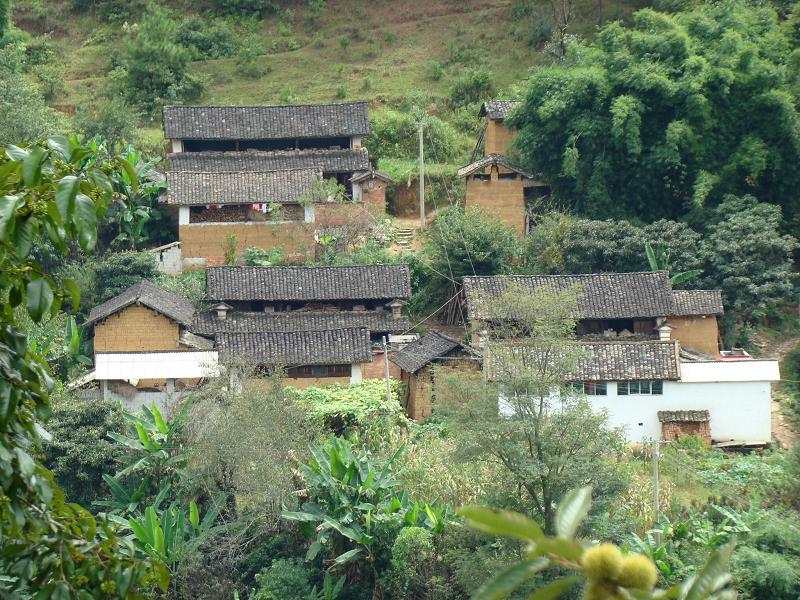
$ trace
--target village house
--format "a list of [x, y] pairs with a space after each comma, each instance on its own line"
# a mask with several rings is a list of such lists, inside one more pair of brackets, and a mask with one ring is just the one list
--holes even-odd
[[185, 299], [144, 280], [92, 309], [84, 326], [93, 334], [94, 352], [94, 369], [87, 381], [94, 380], [98, 382], [101, 399], [121, 401], [128, 409], [133, 411], [150, 402], [176, 399], [204, 378], [218, 374], [217, 354], [212, 341], [196, 335], [191, 331], [196, 312], [194, 306]]
[[[164, 108], [164, 134], [172, 149], [167, 158], [167, 190], [162, 200], [177, 216], [180, 246], [168, 251], [180, 255], [183, 268], [195, 268], [223, 264], [226, 248], [233, 238], [237, 254], [251, 245], [265, 249], [280, 247], [291, 262], [314, 257], [315, 240], [327, 230], [358, 221], [385, 215], [385, 195], [388, 179], [372, 167], [361, 139], [369, 133], [366, 102], [344, 104], [235, 107], [168, 106]], [[319, 183], [323, 180], [334, 180], [344, 188], [345, 201], [335, 201]]]
[[[466, 208], [478, 208], [488, 211], [501, 221], [513, 229], [520, 238], [529, 232], [532, 218], [543, 198], [549, 195], [549, 187], [538, 178], [518, 167], [509, 156], [514, 132], [505, 122], [506, 117], [520, 105], [518, 101], [495, 100], [484, 102], [478, 116], [483, 119], [483, 126], [470, 164], [459, 169], [458, 176], [466, 179]], [[478, 150], [483, 143], [484, 157], [478, 158]]]
[[524, 345], [489, 339], [487, 326], [495, 316], [486, 312], [484, 298], [497, 296], [513, 285], [533, 290], [577, 291], [577, 335], [583, 358], [569, 378], [586, 396], [594, 408], [608, 410], [610, 425], [624, 427], [629, 440], [670, 439], [682, 433], [700, 433], [710, 442], [767, 443], [771, 438], [771, 383], [779, 379], [778, 362], [773, 360], [756, 360], [741, 350], [721, 350], [717, 321], [722, 312], [721, 293], [717, 290], [673, 290], [666, 272], [550, 276], [464, 277], [468, 316], [476, 344], [483, 349], [485, 374], [492, 380], [501, 380], [509, 351], [518, 360], [537, 360]]
[[406, 414], [409, 418], [420, 421], [431, 415], [437, 374], [457, 371], [463, 374], [471, 371], [480, 372], [480, 361], [463, 344], [436, 331], [432, 331], [417, 340], [406, 345], [395, 353], [389, 360], [401, 369], [401, 380], [404, 385], [404, 394], [403, 403]]

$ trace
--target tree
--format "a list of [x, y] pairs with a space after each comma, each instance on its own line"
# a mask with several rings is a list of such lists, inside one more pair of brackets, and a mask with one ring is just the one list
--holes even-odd
[[145, 278], [151, 280], [158, 276], [155, 257], [152, 252], [118, 252], [109, 254], [97, 261], [94, 267], [95, 275], [93, 289], [88, 292], [94, 292], [94, 303], [99, 304], [109, 299]]
[[174, 41], [177, 29], [177, 25], [166, 8], [157, 3], [150, 3], [139, 24], [133, 26], [127, 38], [123, 62], [126, 73], [126, 93], [129, 101], [151, 115], [163, 103], [197, 99], [203, 94], [203, 82], [189, 71], [190, 54], [187, 49]]
[[452, 376], [445, 378], [443, 403], [452, 418], [464, 457], [492, 460], [504, 467], [524, 491], [536, 516], [542, 520], [546, 533], [556, 532], [556, 502], [576, 483], [594, 486], [598, 500], [605, 500], [624, 483], [609, 457], [622, 449], [623, 442], [619, 432], [608, 430], [605, 414], [594, 412], [583, 397], [578, 395], [570, 382], [583, 353], [575, 339], [576, 289], [558, 293], [546, 290], [533, 293], [522, 287], [510, 286], [499, 295], [479, 298], [481, 314], [494, 315], [486, 324], [484, 359], [488, 383]]
[[708, 283], [723, 290], [726, 307], [732, 308], [744, 321], [756, 321], [772, 313], [782, 304], [790, 302], [794, 297], [793, 253], [799, 244], [792, 236], [780, 234], [781, 216], [780, 208], [772, 204], [760, 203], [751, 196], [736, 197], [730, 196], [725, 199], [715, 212], [717, 223], [710, 226], [704, 253], [707, 265]]
[[24, 71], [24, 47], [20, 44], [10, 44], [0, 48], [0, 114], [4, 115], [0, 121], [0, 145], [33, 141], [43, 136], [60, 133], [66, 129], [65, 118], [47, 106], [37, 86], [26, 78]]
[[120, 429], [125, 424], [121, 408], [113, 403], [97, 400], [83, 400], [64, 392], [53, 402], [53, 413], [48, 423], [48, 430], [53, 438], [44, 445], [43, 465], [51, 470], [56, 480], [63, 490], [67, 499], [87, 507], [100, 497], [104, 487], [102, 475], [114, 471], [125, 453], [124, 449], [106, 438], [107, 431]]
[[53, 383], [44, 359], [29, 348], [15, 321], [13, 308], [24, 304], [33, 322], [40, 322], [45, 314], [55, 314], [66, 299], [73, 307], [79, 305], [79, 292], [75, 283], [43, 272], [30, 255], [33, 237], [46, 235], [59, 251], [66, 253], [68, 240], [77, 240], [85, 253], [93, 249], [96, 242], [96, 224], [111, 200], [110, 174], [117, 168], [131, 168], [118, 160], [102, 161], [74, 138], [54, 138], [26, 147], [7, 146], [0, 154], [0, 286], [9, 294], [0, 314], [0, 489], [0, 545], [4, 548], [0, 558], [0, 591], [4, 597], [77, 597], [79, 593], [96, 597], [103, 595], [134, 598], [143, 575], [154, 578], [166, 589], [168, 574], [163, 564], [135, 559], [129, 541], [116, 536], [114, 524], [102, 518], [97, 519], [79, 505], [67, 503], [52, 474], [33, 458], [32, 449], [46, 437], [40, 421], [49, 413], [49, 396]]
[[530, 77], [524, 102], [510, 121], [518, 130], [516, 145], [527, 170], [544, 174], [555, 194], [579, 212], [594, 217], [637, 217], [647, 221], [659, 218], [673, 219], [718, 203], [726, 193], [750, 193], [773, 200], [790, 218], [800, 213], [796, 191], [800, 174], [800, 130], [788, 65], [793, 44], [772, 8], [734, 0], [720, 4], [702, 3], [689, 12], [667, 15], [648, 9], [637, 11], [629, 28], [617, 22], [603, 27], [593, 42], [568, 44], [565, 62], [535, 70]]
[[11, 25], [11, 0], [0, 0], [0, 41], [4, 37]]
[[464, 275], [492, 275], [507, 272], [518, 250], [518, 243], [513, 233], [509, 228], [482, 211], [475, 209], [465, 211], [452, 206], [441, 211], [431, 224], [424, 241], [424, 252], [428, 259], [431, 274], [429, 281], [432, 296], [439, 302], [443, 302], [454, 295], [459, 288]]
[[133, 140], [137, 122], [140, 115], [121, 97], [111, 97], [90, 108], [81, 107], [76, 118], [78, 126], [82, 133], [89, 138], [96, 138], [105, 142], [110, 152], [119, 151]]

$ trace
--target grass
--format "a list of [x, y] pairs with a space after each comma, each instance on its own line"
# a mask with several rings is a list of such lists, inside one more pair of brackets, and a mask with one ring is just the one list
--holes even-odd
[[[312, 23], [304, 3], [294, 4], [291, 17], [285, 9], [260, 21], [230, 20], [241, 31], [253, 31], [267, 49], [275, 39], [295, 38], [302, 46], [297, 50], [265, 54], [262, 60], [273, 69], [262, 77], [250, 80], [236, 72], [233, 58], [195, 62], [191, 67], [207, 79], [207, 91], [200, 103], [209, 104], [308, 103], [341, 101], [343, 90], [347, 100], [364, 99], [377, 104], [388, 103], [405, 96], [410, 90], [424, 90], [435, 96], [446, 97], [453, 82], [469, 64], [448, 64], [451, 46], [472, 45], [492, 75], [494, 86], [500, 93], [545, 60], [541, 52], [511, 35], [516, 24], [511, 19], [512, 0], [492, 0], [456, 2], [450, 0], [406, 1], [328, 0], [324, 14]], [[51, 38], [66, 62], [67, 93], [53, 102], [64, 107], [93, 105], [104, 89], [114, 56], [121, 53], [125, 26], [102, 23], [93, 15], [73, 13], [70, 0], [21, 0], [15, 4], [14, 20], [30, 32], [52, 31]], [[590, 35], [594, 28], [595, 8], [592, 0], [580, 0], [579, 18], [573, 28], [582, 35]], [[180, 18], [197, 11], [192, 4], [182, 0], [166, 0]], [[631, 7], [624, 1], [605, 8], [609, 15], [628, 14]], [[445, 65], [441, 78], [434, 80], [429, 72], [433, 60]], [[340, 69], [331, 69], [333, 62], [343, 65]], [[346, 49], [340, 40], [347, 39]]]

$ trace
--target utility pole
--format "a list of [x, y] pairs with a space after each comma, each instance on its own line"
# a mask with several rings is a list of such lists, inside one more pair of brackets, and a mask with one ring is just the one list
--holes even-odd
[[424, 156], [423, 151], [424, 147], [423, 138], [423, 124], [421, 120], [418, 127], [419, 139], [419, 196], [420, 218], [420, 227], [424, 228], [426, 223], [425, 214], [425, 185], [424, 178], [425, 174], [424, 169]]
[[382, 341], [384, 356], [384, 365], [386, 388], [386, 397], [387, 403], [391, 403], [391, 391], [389, 369], [389, 364], [387, 343], [386, 336], [382, 336]]

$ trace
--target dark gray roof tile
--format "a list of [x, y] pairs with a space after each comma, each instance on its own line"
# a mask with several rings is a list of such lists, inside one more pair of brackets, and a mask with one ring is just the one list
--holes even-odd
[[366, 329], [343, 329], [327, 331], [234, 333], [220, 333], [215, 336], [217, 346], [223, 354], [242, 355], [259, 365], [277, 365], [285, 367], [317, 365], [365, 363], [371, 361], [372, 357], [369, 333]]
[[364, 148], [356, 149], [304, 150], [288, 151], [184, 152], [169, 154], [167, 158], [169, 171], [215, 172], [272, 171], [303, 169], [311, 169], [325, 173], [346, 173], [369, 170], [370, 166], [368, 151]]
[[534, 291], [550, 289], [554, 292], [563, 292], [576, 286], [578, 293], [578, 319], [622, 319], [663, 317], [675, 314], [675, 305], [670, 282], [666, 272], [636, 272], [632, 273], [611, 273], [567, 275], [499, 276], [464, 277], [464, 287], [470, 319], [484, 320], [494, 317], [481, 308], [481, 297], [497, 297], [509, 286], [516, 284]]
[[709, 421], [710, 417], [710, 414], [708, 410], [676, 410], [674, 411], [657, 411], [657, 415], [660, 422], [700, 422]]
[[461, 347], [460, 343], [435, 331], [427, 334], [416, 341], [406, 345], [389, 359], [406, 372], [415, 373], [435, 359], [444, 356], [455, 349]]
[[367, 328], [372, 333], [400, 333], [410, 329], [410, 323], [407, 317], [394, 318], [390, 312], [366, 311], [348, 311], [334, 312], [312, 311], [299, 311], [279, 313], [247, 312], [230, 311], [225, 320], [219, 319], [214, 312], [198, 313], [192, 326], [193, 331], [201, 335], [213, 335], [219, 333], [246, 333], [280, 331], [317, 331], [356, 328]]
[[92, 308], [88, 318], [84, 325], [90, 326], [131, 305], [140, 304], [160, 313], [177, 322], [186, 326], [190, 325], [194, 317], [195, 311], [194, 305], [187, 300], [146, 280], [142, 281], [128, 288], [116, 296], [99, 305]]
[[521, 104], [521, 101], [507, 100], [491, 100], [483, 103], [479, 112], [479, 117], [489, 116], [487, 117], [494, 120], [500, 120], [505, 119], [510, 112]]
[[706, 315], [722, 315], [724, 311], [723, 307], [721, 290], [674, 290], [673, 294], [675, 302], [675, 310], [673, 314], [677, 316]]
[[534, 179], [534, 176], [513, 164], [505, 157], [499, 154], [492, 153], [470, 164], [459, 169], [457, 173], [459, 177], [465, 177], [473, 174], [477, 172], [483, 172], [486, 167], [497, 165], [503, 167], [530, 179]]
[[166, 139], [196, 139], [203, 140], [226, 139], [279, 139], [325, 137], [345, 137], [365, 135], [369, 134], [368, 107], [366, 101], [337, 104], [268, 106], [165, 106], [163, 112], [164, 134]]
[[165, 204], [184, 205], [276, 203], [297, 203], [299, 198], [308, 193], [314, 180], [321, 179], [321, 173], [313, 170], [290, 170], [288, 171], [253, 172], [167, 172], [167, 193], [164, 198]]
[[[677, 380], [680, 376], [678, 346], [677, 341], [650, 341], [646, 342], [598, 342], [584, 343], [576, 342], [581, 355], [574, 371], [565, 377], [570, 381], [618, 381], [641, 380]], [[544, 350], [540, 350], [535, 344], [520, 343], [491, 344], [485, 354], [490, 379], [499, 380], [509, 373], [508, 369], [518, 365], [522, 369], [526, 363], [540, 369]], [[552, 352], [552, 348], [547, 348], [547, 352]]]
[[327, 267], [211, 267], [206, 270], [207, 298], [212, 301], [323, 301], [409, 298], [411, 294], [410, 273], [408, 266], [400, 264], [384, 264], [380, 265], [362, 265]]

